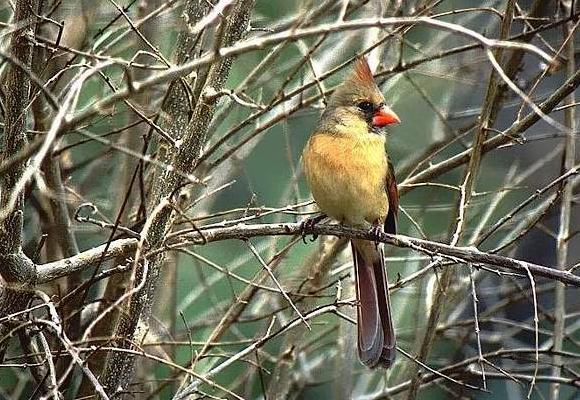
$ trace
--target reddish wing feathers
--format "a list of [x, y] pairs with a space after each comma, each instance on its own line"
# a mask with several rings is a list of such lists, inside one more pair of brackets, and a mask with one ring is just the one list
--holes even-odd
[[385, 187], [389, 203], [389, 209], [385, 220], [385, 224], [384, 229], [386, 233], [396, 234], [397, 232], [396, 222], [397, 218], [399, 202], [398, 188], [394, 173], [394, 169], [389, 159], [388, 164], [388, 170], [387, 175], [385, 179]]
[[[396, 341], [390, 305], [387, 273], [382, 246], [375, 246], [366, 247], [359, 242], [351, 241], [355, 271], [357, 300], [359, 304], [357, 312], [358, 348], [360, 360], [367, 366], [371, 368], [381, 365], [387, 369], [394, 363], [396, 352], [395, 345]], [[388, 159], [388, 170], [385, 179], [385, 187], [389, 203], [389, 209], [386, 217], [384, 230], [388, 233], [396, 234], [396, 223], [399, 201], [398, 190], [393, 167]], [[371, 251], [371, 257], [362, 253]]]

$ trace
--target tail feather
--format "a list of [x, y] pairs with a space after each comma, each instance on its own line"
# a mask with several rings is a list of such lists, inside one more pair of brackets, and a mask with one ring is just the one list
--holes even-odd
[[381, 365], [386, 368], [390, 367], [394, 361], [396, 352], [395, 347], [395, 337], [390, 308], [390, 302], [388, 288], [388, 281], [382, 246], [377, 246], [372, 242], [356, 240], [351, 242], [355, 267], [356, 289], [358, 303], [357, 314], [358, 342], [359, 357], [362, 363], [371, 368]]

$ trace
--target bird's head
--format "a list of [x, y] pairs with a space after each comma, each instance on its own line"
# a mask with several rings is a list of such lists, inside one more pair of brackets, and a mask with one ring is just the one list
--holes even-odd
[[334, 125], [342, 131], [345, 127], [351, 131], [363, 129], [367, 132], [377, 132], [379, 128], [401, 122], [399, 118], [385, 103], [384, 97], [375, 82], [369, 66], [364, 57], [359, 57], [356, 61], [352, 72], [330, 97], [327, 108], [321, 119], [324, 129]]

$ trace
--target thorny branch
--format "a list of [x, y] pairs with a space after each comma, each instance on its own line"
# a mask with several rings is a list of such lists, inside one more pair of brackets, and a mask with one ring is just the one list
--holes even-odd
[[[580, 287], [580, 278], [569, 271], [563, 271], [553, 268], [481, 251], [474, 247], [464, 247], [446, 244], [400, 235], [381, 234], [378, 238], [371, 232], [333, 224], [320, 224], [313, 227], [303, 228], [300, 223], [280, 223], [278, 224], [238, 224], [230, 227], [195, 230], [190, 229], [174, 232], [170, 241], [158, 249], [151, 249], [148, 255], [152, 255], [186, 246], [205, 244], [233, 239], [244, 240], [255, 237], [284, 236], [295, 236], [304, 233], [308, 235], [332, 235], [332, 236], [373, 240], [403, 248], [408, 248], [434, 258], [439, 256], [455, 263], [487, 264], [519, 272], [524, 278], [528, 269], [535, 275], [578, 287]], [[67, 259], [38, 266], [39, 278], [44, 282], [77, 272], [94, 264], [98, 260], [104, 245]], [[123, 239], [111, 243], [106, 258], [112, 258], [123, 254], [132, 255], [137, 247], [137, 239]]]

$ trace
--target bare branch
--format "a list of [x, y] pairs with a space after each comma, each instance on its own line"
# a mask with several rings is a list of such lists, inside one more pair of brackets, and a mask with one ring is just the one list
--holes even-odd
[[[572, 225], [572, 215], [575, 179], [566, 179], [561, 184], [562, 195], [559, 219], [559, 227], [556, 247], [557, 267], [561, 270], [567, 270], [568, 266], [569, 242]], [[558, 282], [555, 289], [553, 348], [556, 352], [562, 350], [565, 327], [566, 309], [566, 287]], [[564, 124], [571, 134], [565, 135], [565, 146], [563, 154], [562, 167], [563, 172], [573, 167], [576, 159], [576, 131], [577, 127], [576, 116], [576, 108], [571, 107], [564, 109]], [[575, 42], [574, 37], [580, 23], [580, 21], [575, 24], [571, 22], [564, 26], [563, 33], [565, 42], [566, 68], [567, 75], [571, 76], [576, 72], [575, 53]], [[556, 378], [561, 375], [561, 357], [555, 355], [554, 360], [554, 366], [551, 374]], [[556, 382], [551, 385], [550, 392], [550, 400], [556, 400], [560, 398], [560, 384]], [[564, 10], [571, 12], [575, 3], [567, 0], [564, 4]], [[574, 91], [566, 99], [566, 106], [576, 102]]]
[[[95, 265], [100, 262], [123, 256], [128, 256], [137, 249], [138, 239], [120, 239], [112, 242], [109, 246], [105, 244], [80, 253], [72, 257], [49, 263], [39, 265], [36, 267], [37, 275], [37, 281], [39, 284], [46, 283], [58, 278], [79, 272]], [[102, 254], [106, 248], [107, 250], [106, 254]]]
[[[468, 247], [454, 246], [436, 242], [414, 238], [402, 235], [382, 234], [376, 239], [380, 242], [389, 244], [399, 247], [410, 248], [433, 257], [440, 256], [459, 263], [488, 264], [525, 274], [528, 269], [535, 275], [555, 280], [578, 287], [580, 283], [580, 278], [572, 273], [511, 258], [483, 252], [474, 247]], [[229, 239], [238, 239], [243, 240], [253, 237], [278, 235], [287, 236], [301, 235], [304, 230], [306, 234], [329, 235], [361, 239], [374, 240], [375, 236], [370, 232], [337, 225], [317, 225], [311, 228], [303, 229], [300, 223], [283, 223], [279, 224], [238, 225], [230, 227], [201, 230], [207, 243]], [[185, 230], [176, 236], [190, 240], [180, 245], [196, 244], [203, 242], [201, 234], [190, 230]]]

